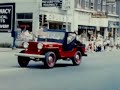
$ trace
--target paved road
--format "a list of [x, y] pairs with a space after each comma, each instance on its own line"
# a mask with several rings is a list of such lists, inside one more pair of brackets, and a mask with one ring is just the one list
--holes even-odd
[[39, 62], [35, 63], [36, 62], [31, 61], [28, 67], [29, 68], [20, 68], [18, 64], [17, 63], [16, 56], [15, 58], [14, 53], [17, 51], [13, 51], [9, 50], [11, 51], [0, 52], [0, 90], [119, 90], [120, 86], [120, 70], [119, 72], [120, 66], [120, 51], [106, 52], [95, 53], [91, 53], [87, 54], [89, 55], [88, 57], [84, 57], [80, 66], [72, 66], [72, 62], [70, 61], [59, 61], [55, 67], [56, 68], [50, 69], [45, 69], [43, 68], [43, 64]]

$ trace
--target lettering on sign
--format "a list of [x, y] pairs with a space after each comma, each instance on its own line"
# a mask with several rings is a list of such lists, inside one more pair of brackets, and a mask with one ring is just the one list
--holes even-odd
[[42, 7], [58, 7], [62, 6], [62, 0], [42, 0]]
[[11, 9], [0, 9], [0, 14], [10, 14], [11, 13]]

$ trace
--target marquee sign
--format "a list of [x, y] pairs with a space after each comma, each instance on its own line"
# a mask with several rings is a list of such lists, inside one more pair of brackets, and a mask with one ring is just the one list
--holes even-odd
[[14, 30], [15, 18], [15, 3], [3, 3], [1, 4], [0, 5], [0, 31], [5, 32], [12, 32], [10, 31]]

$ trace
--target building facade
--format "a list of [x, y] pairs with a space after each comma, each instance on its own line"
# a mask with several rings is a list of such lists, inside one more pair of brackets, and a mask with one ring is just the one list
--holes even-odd
[[[116, 0], [117, 5], [116, 3], [116, 5], [117, 9], [116, 7], [117, 15], [119, 15], [119, 23], [118, 24], [120, 28], [120, 0]], [[118, 35], [120, 38], [120, 29], [119, 27]]]
[[[111, 3], [109, 2], [108, 4], [107, 0], [62, 0], [62, 6], [51, 7], [45, 6], [43, 8], [42, 4], [42, 0], [31, 0], [27, 1], [21, 0], [0, 0], [0, 3], [7, 3], [14, 2], [16, 5], [16, 28], [18, 24], [23, 30], [26, 26], [28, 30], [34, 33], [39, 29], [41, 25], [40, 22], [40, 15], [46, 15], [46, 18], [47, 22], [45, 22], [46, 27], [50, 29], [64, 29], [67, 31], [78, 31], [79, 33], [80, 34], [84, 32], [86, 40], [89, 40], [92, 33], [93, 34], [94, 34], [96, 37], [99, 32], [103, 37], [104, 38], [108, 37], [108, 33], [111, 32], [114, 37], [115, 40], [116, 36], [116, 35], [118, 28], [117, 22], [119, 21], [119, 17], [116, 12], [116, 1]], [[11, 37], [10, 33], [4, 33], [8, 38], [8, 39], [11, 38]], [[3, 33], [0, 33], [0, 39], [2, 37]], [[57, 0], [59, 1], [61, 0]], [[4, 41], [6, 41], [5, 39]], [[10, 39], [9, 41], [11, 41]]]
[[[99, 33], [103, 36], [104, 40], [107, 36], [108, 38], [108, 33], [112, 33], [112, 35], [114, 38], [114, 39], [116, 38], [116, 34], [119, 27], [118, 28], [117, 22], [118, 24], [118, 19], [119, 17], [116, 12], [116, 1], [114, 2], [109, 2], [106, 0], [76, 0], [75, 3], [75, 9], [74, 13], [76, 17], [75, 16], [74, 20], [77, 21], [75, 25], [77, 25], [74, 27], [78, 27], [78, 31], [79, 29], [81, 32], [81, 28], [84, 27], [84, 31], [86, 28], [86, 32], [89, 33], [90, 31], [96, 34]], [[80, 26], [81, 24], [83, 26]], [[79, 26], [77, 26], [78, 24]], [[90, 27], [92, 28], [89, 28]]]

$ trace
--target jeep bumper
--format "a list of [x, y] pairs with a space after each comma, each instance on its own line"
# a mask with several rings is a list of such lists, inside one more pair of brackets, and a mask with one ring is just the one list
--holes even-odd
[[45, 55], [41, 55], [31, 54], [20, 53], [16, 53], [15, 56], [27, 57], [34, 58], [45, 58]]

